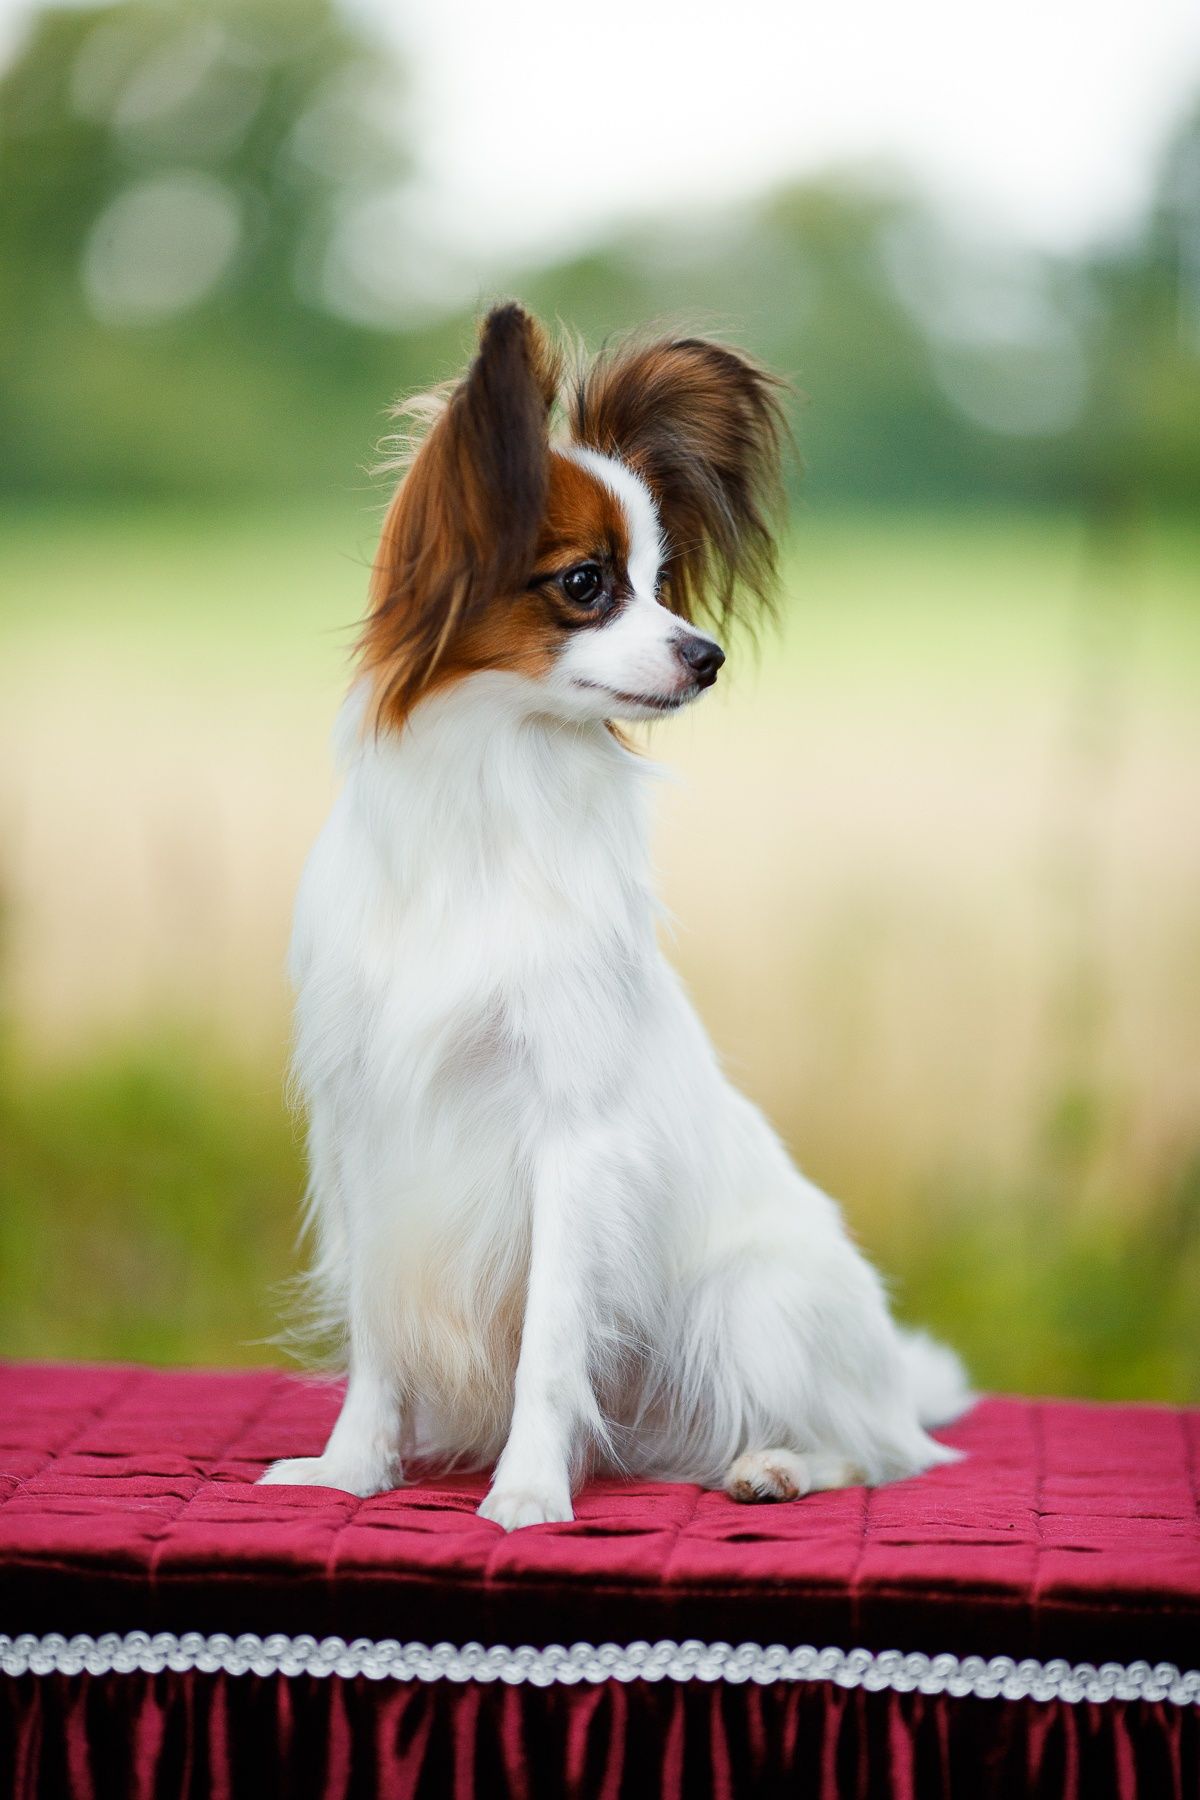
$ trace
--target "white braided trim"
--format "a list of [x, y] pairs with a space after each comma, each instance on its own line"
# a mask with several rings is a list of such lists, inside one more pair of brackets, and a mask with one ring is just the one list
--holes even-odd
[[548, 1685], [640, 1680], [754, 1682], [827, 1681], [843, 1687], [986, 1698], [1080, 1701], [1165, 1700], [1181, 1706], [1200, 1705], [1200, 1670], [1181, 1672], [1173, 1663], [1071, 1664], [1066, 1661], [912, 1653], [707, 1643], [699, 1641], [533, 1647], [401, 1643], [397, 1641], [304, 1636], [146, 1633], [0, 1636], [0, 1672], [11, 1675], [189, 1672], [268, 1675], [358, 1676], [379, 1679]]

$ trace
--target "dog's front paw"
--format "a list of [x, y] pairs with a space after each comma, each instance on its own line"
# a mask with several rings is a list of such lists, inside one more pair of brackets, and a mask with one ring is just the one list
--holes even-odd
[[569, 1493], [538, 1489], [495, 1486], [478, 1509], [479, 1515], [498, 1524], [506, 1531], [547, 1523], [572, 1522], [573, 1514]]
[[332, 1488], [363, 1498], [391, 1490], [400, 1485], [401, 1478], [399, 1466], [375, 1467], [364, 1464], [355, 1465], [327, 1456], [282, 1459], [270, 1466], [259, 1479], [259, 1485], [283, 1485]]

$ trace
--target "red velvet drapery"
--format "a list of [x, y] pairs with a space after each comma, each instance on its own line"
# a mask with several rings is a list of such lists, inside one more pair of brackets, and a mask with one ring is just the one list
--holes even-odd
[[263, 1800], [435, 1800], [700, 1800], [701, 1796], [809, 1797], [814, 1800], [1189, 1800], [1200, 1791], [1200, 1738], [1195, 1711], [1163, 1703], [1104, 1704], [989, 1700], [843, 1690], [830, 1684], [622, 1683], [543, 1689], [521, 1686], [214, 1675], [24, 1676], [0, 1685], [0, 1766], [13, 1771], [12, 1800], [184, 1800]]
[[[483, 1485], [472, 1477], [426, 1482], [363, 1503], [329, 1491], [254, 1487], [267, 1459], [317, 1450], [338, 1402], [335, 1388], [269, 1372], [197, 1373], [14, 1366], [0, 1372], [0, 1633], [252, 1632], [539, 1645], [669, 1638], [1090, 1661], [1200, 1663], [1200, 1532], [1197, 1521], [1200, 1416], [1163, 1409], [988, 1399], [948, 1435], [968, 1452], [962, 1463], [869, 1495], [862, 1489], [752, 1510], [688, 1487], [602, 1482], [581, 1495], [576, 1523], [505, 1536], [474, 1513]], [[280, 1796], [405, 1795], [916, 1795], [1188, 1796], [1198, 1791], [1197, 1709], [1166, 1700], [1040, 1701], [845, 1689], [829, 1681], [613, 1681], [550, 1686], [188, 1671], [0, 1675], [0, 1783], [19, 1796], [261, 1795], [264, 1771]]]

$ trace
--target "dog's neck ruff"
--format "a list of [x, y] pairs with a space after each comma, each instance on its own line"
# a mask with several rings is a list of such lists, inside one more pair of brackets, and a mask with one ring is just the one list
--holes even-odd
[[339, 719], [334, 743], [349, 793], [396, 888], [416, 899], [414, 882], [444, 888], [444, 900], [477, 895], [493, 878], [531, 879], [591, 908], [604, 898], [605, 876], [651, 897], [645, 788], [655, 766], [628, 751], [602, 723], [562, 720], [542, 708], [536, 682], [501, 671], [481, 671], [431, 695], [416, 707], [403, 729], [374, 735], [363, 727], [365, 695], [352, 691]]

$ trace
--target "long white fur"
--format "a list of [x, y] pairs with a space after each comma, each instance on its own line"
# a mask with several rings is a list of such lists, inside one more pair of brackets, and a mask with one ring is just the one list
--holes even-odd
[[290, 966], [298, 992], [294, 1074], [310, 1116], [311, 1212], [319, 1243], [314, 1280], [348, 1340], [349, 1382], [344, 1408], [323, 1455], [277, 1463], [263, 1479], [375, 1492], [398, 1483], [406, 1454], [495, 1468], [483, 1514], [507, 1528], [570, 1518], [572, 1489], [589, 1466], [719, 1486], [744, 1496], [907, 1476], [953, 1455], [925, 1433], [967, 1404], [966, 1380], [951, 1353], [893, 1325], [879, 1279], [849, 1239], [835, 1204], [796, 1171], [764, 1117], [728, 1083], [683, 988], [657, 946], [646, 812], [648, 765], [617, 742], [604, 721], [647, 713], [696, 692], [677, 651], [685, 625], [654, 599], [662, 547], [652, 498], [632, 470], [590, 451], [568, 450], [622, 501], [630, 529], [631, 602], [602, 629], [571, 633], [548, 679], [479, 672], [421, 701], [402, 734], [361, 732], [362, 695], [351, 694], [338, 729], [345, 784], [303, 873]]

